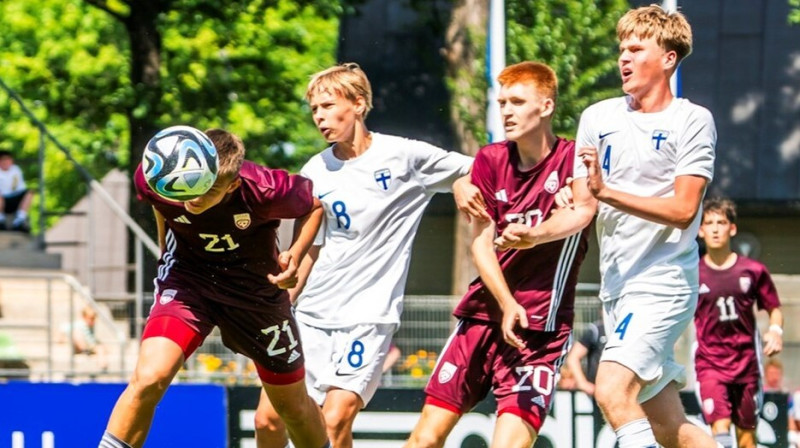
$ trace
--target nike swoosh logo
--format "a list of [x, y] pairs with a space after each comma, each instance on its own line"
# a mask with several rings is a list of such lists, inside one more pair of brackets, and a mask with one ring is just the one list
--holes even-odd
[[599, 134], [599, 139], [601, 140], [608, 136], [617, 132], [620, 132], [617, 130], [615, 131], [608, 132], [604, 134]]
[[318, 196], [318, 199], [321, 199], [335, 191], [336, 190], [332, 190]]

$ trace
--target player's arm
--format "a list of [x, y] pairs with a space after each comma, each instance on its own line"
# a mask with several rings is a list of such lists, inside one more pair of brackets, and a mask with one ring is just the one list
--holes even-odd
[[608, 204], [619, 210], [649, 221], [682, 229], [687, 229], [696, 216], [705, 191], [708, 179], [698, 175], [682, 175], [675, 178], [675, 194], [671, 197], [644, 197], [613, 189], [605, 185], [602, 177], [596, 148], [590, 147], [584, 147], [579, 150], [578, 154], [589, 171], [585, 182], [591, 194], [600, 201]]
[[323, 217], [323, 210], [319, 201], [316, 197], [313, 197], [312, 207], [310, 212], [303, 216], [296, 219], [295, 224], [293, 241], [289, 249], [279, 254], [278, 262], [282, 271], [276, 275], [268, 274], [268, 279], [273, 283], [283, 289], [287, 289], [295, 287], [298, 282], [298, 261], [303, 259], [314, 241], [316, 235]]
[[306, 283], [312, 268], [319, 256], [319, 253], [321, 246], [313, 245], [307, 252], [301, 261], [297, 271], [297, 284], [288, 290], [290, 301], [295, 304]]
[[589, 351], [588, 348], [578, 341], [573, 346], [569, 352], [566, 359], [566, 365], [573, 374], [577, 388], [590, 396], [594, 394], [594, 384], [588, 380], [583, 370], [581, 360], [588, 356]]
[[469, 223], [472, 218], [486, 220], [491, 219], [486, 210], [486, 204], [479, 188], [471, 182], [471, 169], [469, 174], [461, 177], [454, 181], [452, 188], [456, 205], [458, 209]]
[[503, 313], [503, 318], [501, 326], [504, 338], [507, 343], [520, 349], [524, 348], [524, 343], [514, 332], [514, 328], [518, 322], [523, 329], [528, 327], [526, 311], [514, 298], [507, 284], [494, 249], [494, 238], [496, 230], [494, 221], [474, 219], [473, 224], [473, 240], [471, 248], [474, 261], [480, 276], [482, 280], [500, 306]]
[[769, 311], [769, 324], [768, 331], [763, 335], [764, 345], [763, 351], [765, 355], [770, 356], [780, 353], [782, 349], [783, 321], [783, 314], [780, 307], [776, 307]]
[[560, 209], [536, 227], [531, 227], [521, 224], [509, 224], [501, 235], [495, 240], [495, 244], [502, 249], [514, 248], [525, 249], [549, 242], [561, 240], [582, 230], [591, 223], [597, 208], [597, 201], [590, 193], [584, 182], [574, 181], [571, 186], [572, 205]]
[[152, 207], [154, 213], [157, 229], [157, 235], [160, 251], [163, 253], [166, 249], [166, 221], [163, 215], [154, 207]]

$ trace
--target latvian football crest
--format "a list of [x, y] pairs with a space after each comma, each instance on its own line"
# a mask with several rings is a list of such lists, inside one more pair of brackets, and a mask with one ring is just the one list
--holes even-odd
[[242, 213], [240, 214], [235, 214], [233, 217], [236, 227], [241, 230], [245, 230], [250, 226], [251, 222], [250, 213]]
[[457, 368], [455, 365], [449, 362], [444, 362], [439, 371], [438, 376], [438, 380], [441, 385], [448, 382], [452, 379]]
[[749, 291], [751, 284], [751, 278], [749, 277], [740, 277], [739, 280], [740, 287], [743, 293], [747, 293]]
[[374, 172], [374, 178], [379, 187], [384, 190], [388, 190], [392, 180], [391, 173], [389, 169], [381, 169]]
[[551, 194], [555, 194], [558, 189], [559, 183], [558, 173], [556, 171], [552, 171], [546, 180], [545, 185], [544, 183], [544, 188], [547, 192]]

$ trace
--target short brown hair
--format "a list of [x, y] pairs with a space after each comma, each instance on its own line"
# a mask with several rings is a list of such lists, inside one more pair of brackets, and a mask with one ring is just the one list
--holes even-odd
[[707, 198], [703, 203], [703, 216], [709, 213], [718, 213], [725, 216], [732, 225], [736, 222], [737, 215], [735, 203], [729, 199], [718, 197]]
[[362, 118], [365, 118], [373, 106], [371, 85], [365, 73], [357, 63], [350, 62], [328, 68], [313, 75], [308, 85], [306, 93], [306, 100], [310, 100], [311, 96], [319, 92], [327, 91], [337, 94], [354, 102], [360, 97], [364, 98], [366, 105], [366, 109]]
[[691, 27], [683, 14], [679, 12], [668, 12], [658, 5], [654, 4], [630, 10], [617, 23], [617, 37], [621, 41], [633, 35], [641, 39], [654, 37], [659, 46], [668, 51], [675, 51], [679, 63], [692, 52], [692, 32]]
[[518, 83], [523, 83], [528, 82], [534, 84], [536, 89], [539, 94], [556, 102], [558, 94], [558, 83], [556, 74], [554, 70], [544, 63], [529, 61], [525, 61], [505, 67], [498, 76], [498, 81], [501, 85], [506, 86]]
[[219, 166], [218, 177], [227, 181], [231, 181], [236, 178], [243, 163], [245, 152], [245, 148], [241, 138], [234, 134], [222, 129], [215, 128], [204, 131], [205, 133], [214, 144], [218, 154], [219, 160]]

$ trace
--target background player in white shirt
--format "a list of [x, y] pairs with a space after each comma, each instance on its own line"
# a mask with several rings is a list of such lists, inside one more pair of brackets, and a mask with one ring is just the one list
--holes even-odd
[[[586, 178], [565, 192], [567, 197], [585, 186], [598, 201], [597, 231], [600, 244], [601, 293], [608, 339], [597, 373], [595, 397], [606, 418], [616, 432], [620, 448], [656, 447], [656, 439], [662, 446], [703, 448], [716, 446], [712, 438], [686, 419], [677, 391], [685, 378], [685, 370], [673, 361], [673, 345], [693, 317], [698, 291], [698, 251], [695, 237], [702, 216], [698, 213], [707, 183], [712, 179], [716, 132], [711, 114], [706, 109], [671, 95], [669, 81], [681, 60], [691, 52], [691, 28], [681, 13], [668, 13], [655, 5], [633, 9], [618, 21], [617, 32], [620, 43], [619, 65], [625, 97], [602, 101], [587, 108], [582, 115], [577, 136], [576, 178]], [[501, 246], [521, 247], [532, 242], [529, 229], [509, 227], [498, 241]]]
[[[331, 146], [312, 158], [302, 169], [302, 174], [314, 181], [314, 193], [322, 202], [325, 212], [324, 232], [301, 264], [301, 283], [309, 272], [306, 283], [297, 287], [296, 313], [306, 357], [306, 378], [310, 394], [323, 408], [329, 436], [335, 447], [352, 447], [352, 424], [357, 414], [371, 399], [380, 381], [383, 361], [391, 345], [392, 336], [399, 326], [412, 243], [425, 207], [435, 193], [449, 191], [455, 180], [469, 173], [473, 158], [454, 152], [448, 152], [424, 142], [370, 132], [364, 120], [372, 106], [371, 88], [365, 73], [353, 62], [325, 69], [312, 78], [306, 95], [316, 126]], [[256, 417], [258, 447], [283, 447], [287, 443], [282, 425], [263, 394]]]

